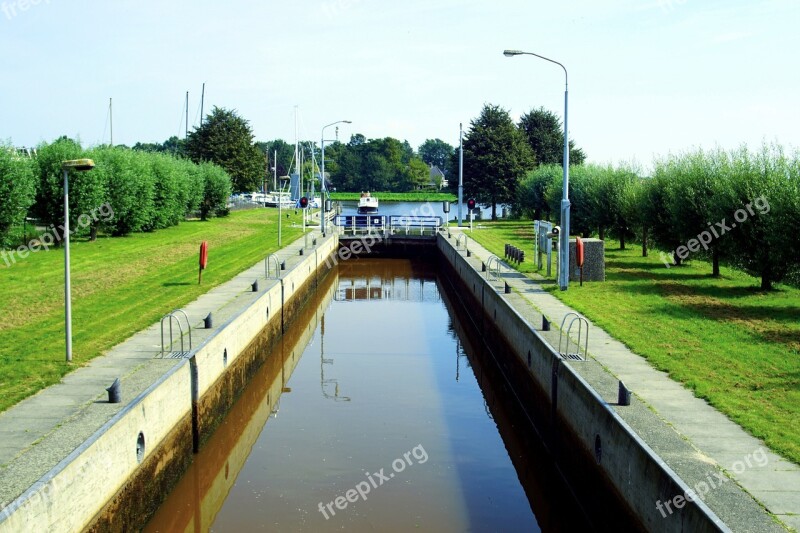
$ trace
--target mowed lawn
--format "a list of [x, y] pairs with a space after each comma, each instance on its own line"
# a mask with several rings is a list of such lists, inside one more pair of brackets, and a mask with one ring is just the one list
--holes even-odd
[[[73, 364], [65, 363], [64, 316], [64, 256], [61, 248], [37, 252], [8, 266], [0, 259], [0, 412], [60, 379], [63, 375], [159, 320], [165, 313], [189, 303], [208, 290], [230, 279], [278, 248], [277, 210], [257, 209], [232, 213], [229, 217], [204, 221], [188, 221], [169, 229], [117, 238], [100, 238], [95, 242], [71, 241], [71, 256], [73, 327]], [[282, 241], [285, 246], [302, 234], [300, 216], [289, 210], [290, 218], [283, 217]], [[204, 240], [209, 242], [209, 264], [203, 275], [202, 285], [198, 285], [199, 244]]]
[[[561, 292], [551, 280], [543, 282], [551, 293], [626, 344], [632, 351], [645, 357], [657, 368], [666, 371], [776, 451], [796, 463], [800, 463], [800, 426], [797, 422], [800, 411], [800, 289], [778, 284], [773, 292], [759, 291], [759, 280], [741, 272], [723, 267], [721, 279], [710, 277], [711, 264], [696, 259], [683, 266], [667, 268], [658, 258], [657, 252], [643, 259], [640, 245], [628, 245], [627, 250], [619, 250], [619, 242], [606, 241], [606, 283], [570, 283], [569, 291]], [[532, 222], [504, 222], [484, 223], [487, 228], [475, 231], [471, 236], [501, 258], [505, 242], [517, 245], [532, 256]], [[527, 257], [520, 270], [527, 273], [534, 270], [533, 257]]]

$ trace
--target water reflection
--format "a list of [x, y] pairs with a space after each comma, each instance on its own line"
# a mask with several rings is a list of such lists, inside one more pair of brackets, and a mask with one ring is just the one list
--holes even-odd
[[539, 515], [553, 530], [565, 526], [551, 509], [570, 508], [570, 500], [547, 480], [528, 479], [541, 471], [539, 451], [520, 430], [520, 422], [504, 410], [490, 382], [480, 338], [467, 334], [466, 320], [443, 290], [433, 265], [402, 260], [362, 259], [343, 263], [320, 287], [320, 300], [307, 307], [245, 391], [229, 415], [149, 525], [146, 531], [245, 531], [268, 530], [309, 531], [332, 530], [537, 531]]

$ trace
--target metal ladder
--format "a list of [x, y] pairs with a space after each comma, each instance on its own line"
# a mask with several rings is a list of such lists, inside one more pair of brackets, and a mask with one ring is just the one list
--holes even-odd
[[[187, 357], [191, 353], [192, 347], [191, 327], [188, 316], [182, 309], [176, 309], [171, 312], [163, 316], [161, 320], [161, 358], [166, 357], [178, 359]], [[173, 322], [177, 325], [180, 335], [180, 351], [171, 351], [174, 342], [173, 333]], [[184, 340], [184, 331], [182, 323], [179, 315], [183, 316], [188, 331], [189, 343], [189, 350], [185, 351]], [[165, 338], [164, 323], [167, 319], [169, 322], [169, 344], [165, 345]]]
[[[588, 321], [574, 312], [570, 312], [564, 316], [561, 325], [559, 339], [559, 346], [558, 350], [561, 356], [569, 360], [584, 362], [588, 360], [588, 348], [589, 326]], [[575, 342], [576, 350], [574, 353], [569, 353], [571, 341], [570, 335], [571, 329], [576, 321], [579, 325], [577, 341]], [[567, 320], [571, 315], [572, 317], [566, 330], [566, 344], [564, 353], [561, 350], [562, 344], [562, 340], [565, 335], [565, 331], [564, 326]], [[582, 337], [584, 341], [584, 347], [582, 356], [580, 348]], [[583, 325], [586, 324], [586, 329], [585, 338], [583, 338]]]

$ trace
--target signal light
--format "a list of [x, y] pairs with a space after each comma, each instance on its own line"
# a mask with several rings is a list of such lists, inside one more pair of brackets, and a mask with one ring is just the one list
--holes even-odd
[[476, 206], [476, 202], [474, 199], [470, 198], [467, 202], [467, 206], [469, 210], [473, 210]]
[[308, 198], [304, 196], [305, 197], [301, 197], [299, 201], [300, 203], [300, 207], [304, 209], [307, 208], [308, 204]]

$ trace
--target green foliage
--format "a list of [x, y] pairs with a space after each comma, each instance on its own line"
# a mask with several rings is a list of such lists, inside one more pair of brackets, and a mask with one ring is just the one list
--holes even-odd
[[231, 181], [224, 169], [212, 163], [202, 163], [201, 167], [204, 179], [204, 194], [200, 209], [201, 219], [206, 220], [211, 215], [224, 216], [228, 215], [227, 201], [231, 193]]
[[0, 245], [5, 243], [10, 244], [9, 234], [12, 226], [23, 223], [28, 212], [35, 199], [37, 183], [34, 172], [34, 162], [26, 156], [16, 154], [10, 144], [0, 143], [0, 197], [2, 201], [0, 205]]
[[529, 171], [520, 183], [517, 196], [514, 204], [515, 212], [520, 216], [537, 220], [552, 220], [553, 212], [548, 201], [548, 189], [557, 183], [560, 185], [563, 174], [562, 166], [553, 164], [538, 166], [535, 170]]
[[[485, 104], [479, 117], [471, 121], [470, 129], [465, 135], [463, 146], [464, 167], [463, 172], [464, 191], [466, 196], [475, 198], [478, 203], [492, 205], [492, 219], [496, 219], [496, 208], [498, 203], [512, 203], [516, 196], [518, 183], [523, 175], [534, 166], [533, 154], [522, 133], [514, 124], [506, 110], [494, 105]], [[458, 172], [458, 161], [454, 154], [454, 168]]]
[[[45, 225], [59, 226], [64, 220], [63, 197], [64, 195], [62, 161], [90, 157], [77, 142], [66, 137], [62, 137], [52, 143], [40, 145], [37, 149], [37, 164], [39, 183], [39, 190], [36, 202], [35, 213]], [[69, 171], [69, 193], [70, 226], [73, 231], [73, 235], [84, 236], [88, 234], [94, 235], [97, 230], [97, 221], [93, 221], [89, 226], [78, 224], [78, 220], [81, 215], [91, 213], [104, 203], [107, 193], [107, 185], [102, 175], [102, 171], [94, 170], [81, 172]]]
[[354, 191], [379, 190], [397, 192], [403, 192], [421, 189], [429, 185], [429, 171], [427, 165], [415, 155], [413, 149], [407, 141], [400, 141], [391, 137], [367, 140], [363, 135], [358, 134], [351, 136], [351, 141], [347, 144], [336, 142], [326, 146], [326, 172], [330, 174], [331, 187], [341, 190]]
[[146, 229], [150, 230], [161, 229], [176, 225], [186, 217], [189, 200], [191, 183], [189, 174], [184, 172], [181, 164], [175, 159], [161, 153], [157, 153], [148, 157], [155, 182], [154, 187], [154, 208], [153, 217]]
[[[269, 159], [270, 174], [277, 163], [277, 176], [289, 176], [294, 155], [294, 146], [289, 144], [280, 138], [269, 142], [256, 142], [255, 144], [262, 154], [266, 154]], [[326, 143], [326, 160], [329, 155], [327, 152], [332, 145]], [[327, 168], [330, 163], [326, 161], [326, 172], [331, 172], [331, 169]], [[277, 161], [275, 161], [275, 153], [277, 150]], [[269, 179], [266, 181], [271, 184], [273, 180]]]
[[154, 230], [156, 217], [156, 178], [152, 165], [150, 164], [151, 154], [122, 148], [100, 147], [89, 152], [97, 165], [92, 172], [95, 176], [100, 175], [106, 181], [108, 193], [106, 199], [114, 213], [114, 217], [104, 222], [106, 229], [113, 235], [118, 236], [141, 231]]
[[[518, 126], [525, 136], [535, 156], [536, 163], [541, 165], [554, 164], [563, 166], [564, 143], [563, 126], [558, 116], [543, 107], [534, 109], [521, 117]], [[570, 154], [570, 165], [582, 165], [586, 159], [586, 155], [582, 149], [576, 148], [574, 141], [570, 140], [569, 144]]]
[[239, 116], [235, 111], [214, 107], [201, 126], [190, 133], [186, 143], [186, 152], [193, 162], [212, 162], [222, 167], [231, 176], [234, 192], [249, 192], [259, 189], [266, 171], [263, 152], [254, 144], [252, 131], [248, 122]]
[[452, 159], [455, 153], [454, 147], [445, 142], [437, 138], [435, 139], [429, 139], [425, 140], [418, 150], [419, 156], [426, 164], [438, 167], [446, 176], [450, 176], [450, 170]]

